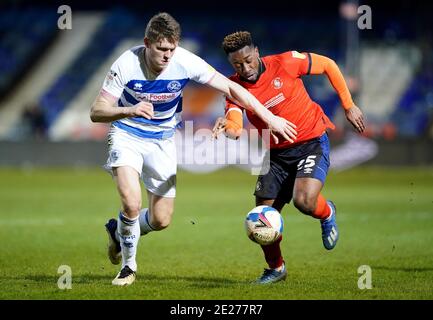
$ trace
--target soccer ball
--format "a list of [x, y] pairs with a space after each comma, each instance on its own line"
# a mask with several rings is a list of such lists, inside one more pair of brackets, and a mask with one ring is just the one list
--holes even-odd
[[248, 213], [245, 220], [245, 227], [247, 235], [251, 240], [261, 245], [267, 245], [271, 244], [277, 240], [282, 235], [283, 229], [283, 220], [281, 215], [275, 208], [264, 205], [256, 207], [249, 212]]

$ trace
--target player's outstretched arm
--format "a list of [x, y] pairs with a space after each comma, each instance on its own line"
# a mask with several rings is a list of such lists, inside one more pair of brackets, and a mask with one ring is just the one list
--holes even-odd
[[353, 101], [345, 80], [338, 66], [335, 61], [327, 57], [317, 54], [311, 53], [311, 74], [321, 74], [325, 73], [335, 90], [338, 94], [345, 112], [347, 119], [359, 133], [363, 132], [365, 128], [364, 118], [361, 110], [355, 105]]
[[219, 73], [217, 71], [215, 75], [207, 84], [223, 93], [232, 101], [248, 110], [252, 111], [266, 123], [271, 131], [275, 143], [278, 143], [278, 138], [273, 132], [280, 134], [285, 139], [291, 142], [294, 142], [297, 134], [295, 125], [286, 119], [276, 116], [262, 105], [254, 96], [243, 87], [227, 78]]
[[124, 118], [129, 117], [135, 117], [140, 116], [150, 120], [153, 116], [153, 104], [146, 102], [140, 102], [132, 107], [116, 107], [117, 98], [108, 94], [101, 92], [95, 99], [92, 105], [90, 112], [90, 117], [93, 122], [110, 122]]

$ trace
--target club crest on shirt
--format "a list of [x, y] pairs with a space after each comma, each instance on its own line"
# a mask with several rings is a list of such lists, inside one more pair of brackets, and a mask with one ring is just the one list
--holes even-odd
[[272, 84], [273, 82], [273, 87], [276, 89], [280, 89], [283, 85], [283, 80], [282, 82], [281, 78], [277, 77], [278, 78], [273, 79]]
[[167, 84], [167, 88], [169, 92], [176, 92], [180, 90], [181, 89], [181, 85], [179, 81], [173, 80], [175, 81], [171, 81]]

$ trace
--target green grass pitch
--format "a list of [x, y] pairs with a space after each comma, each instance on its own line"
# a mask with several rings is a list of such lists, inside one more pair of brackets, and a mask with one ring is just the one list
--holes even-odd
[[[254, 205], [252, 194], [256, 177], [233, 168], [207, 174], [196, 175], [184, 172], [179, 172], [175, 213], [171, 226], [162, 232], [154, 232], [140, 239], [137, 259], [139, 268], [136, 282], [132, 286], [121, 288], [112, 286], [111, 281], [118, 271], [118, 266], [111, 265], [106, 255], [106, 234], [103, 226], [108, 218], [116, 216], [119, 204], [114, 184], [110, 176], [98, 168], [81, 170], [71, 168], [22, 170], [6, 168], [0, 169], [0, 299], [226, 299], [267, 299], [278, 300], [301, 299], [433, 299], [433, 168], [391, 168], [361, 167], [347, 172], [330, 172], [323, 194], [337, 204], [340, 240], [334, 251], [327, 251], [323, 248], [319, 221], [299, 213], [291, 204], [285, 207], [283, 213], [285, 225], [282, 249], [288, 270], [287, 281], [268, 286], [258, 286], [250, 283], [261, 274], [265, 265], [260, 248], [246, 237], [243, 225], [244, 216]], [[59, 277], [58, 268], [62, 265], [70, 266], [72, 273], [72, 290], [59, 290], [57, 283]], [[371, 266], [372, 289], [358, 289], [358, 268], [361, 264]]]

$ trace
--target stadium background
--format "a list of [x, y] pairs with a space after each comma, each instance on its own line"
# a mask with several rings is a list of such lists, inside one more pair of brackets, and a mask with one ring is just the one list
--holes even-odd
[[[285, 208], [288, 238], [302, 243], [307, 242], [307, 253], [297, 252], [295, 246], [283, 247], [294, 271], [289, 294], [276, 290], [269, 295], [250, 291], [242, 283], [260, 272], [261, 256], [242, 234], [242, 218], [254, 203], [251, 194], [255, 178], [236, 168], [180, 166], [179, 193], [175, 219], [171, 228], [150, 238], [149, 250], [166, 250], [142, 278], [148, 276], [151, 289], [162, 283], [172, 291], [155, 293], [139, 287], [136, 298], [151, 299], [261, 298], [276, 299], [307, 298], [432, 298], [433, 265], [431, 244], [433, 223], [433, 68], [431, 4], [418, 4], [408, 1], [394, 1], [393, 5], [336, 1], [280, 3], [272, 0], [258, 6], [247, 3], [183, 1], [162, 4], [119, 1], [72, 1], [68, 3], [53, 1], [4, 1], [0, 6], [0, 238], [11, 245], [0, 250], [0, 280], [4, 285], [0, 298], [115, 298], [105, 284], [116, 271], [104, 261], [104, 237], [102, 225], [118, 206], [114, 185], [100, 167], [105, 162], [107, 125], [91, 123], [88, 115], [90, 106], [112, 62], [125, 49], [141, 43], [146, 22], [155, 12], [168, 11], [180, 22], [183, 30], [182, 45], [197, 53], [223, 74], [230, 75], [231, 69], [221, 48], [222, 36], [237, 30], [250, 30], [262, 55], [292, 50], [314, 52], [332, 57], [342, 68], [357, 104], [365, 112], [367, 128], [363, 136], [356, 135], [346, 123], [337, 96], [325, 77], [304, 77], [307, 90], [337, 125], [337, 130], [330, 133], [332, 144], [332, 170], [325, 191], [342, 205], [343, 230], [353, 228], [352, 236], [333, 261], [332, 256], [322, 257], [313, 223], [296, 213], [292, 206]], [[222, 100], [213, 91], [191, 84], [184, 96], [184, 120], [194, 120], [195, 128], [211, 127], [215, 119], [223, 114]], [[347, 278], [337, 278], [329, 294], [318, 270], [303, 274], [296, 262], [309, 266], [342, 262], [345, 248], [354, 262], [343, 271], [353, 272], [355, 288], [343, 286]], [[356, 265], [363, 264], [362, 257], [373, 262], [383, 275], [374, 293], [365, 294], [356, 287]], [[57, 267], [62, 264], [72, 265], [77, 289], [65, 294], [57, 288]], [[357, 7], [363, 4], [371, 5], [372, 13], [372, 29], [359, 30]], [[57, 10], [64, 3], [72, 8], [72, 30], [61, 30], [56, 26], [60, 15]], [[224, 262], [215, 258], [217, 252], [224, 253], [233, 262], [223, 274], [201, 271]], [[178, 249], [172, 243], [186, 236], [183, 257], [173, 258]], [[237, 249], [250, 247], [251, 255], [235, 255]], [[224, 230], [221, 234], [209, 232], [219, 222]], [[183, 264], [175, 271], [169, 270], [168, 262]], [[23, 264], [27, 266], [14, 277], [9, 274]], [[367, 249], [369, 240], [374, 241], [374, 255]], [[207, 260], [189, 252], [206, 252]], [[126, 291], [119, 298], [130, 298], [134, 291]], [[184, 288], [195, 289], [188, 295], [182, 295]], [[138, 263], [146, 264], [151, 251]], [[95, 255], [90, 258], [83, 252], [84, 248]], [[189, 276], [192, 267], [199, 276]], [[399, 278], [400, 290], [392, 291], [396, 286]]]

